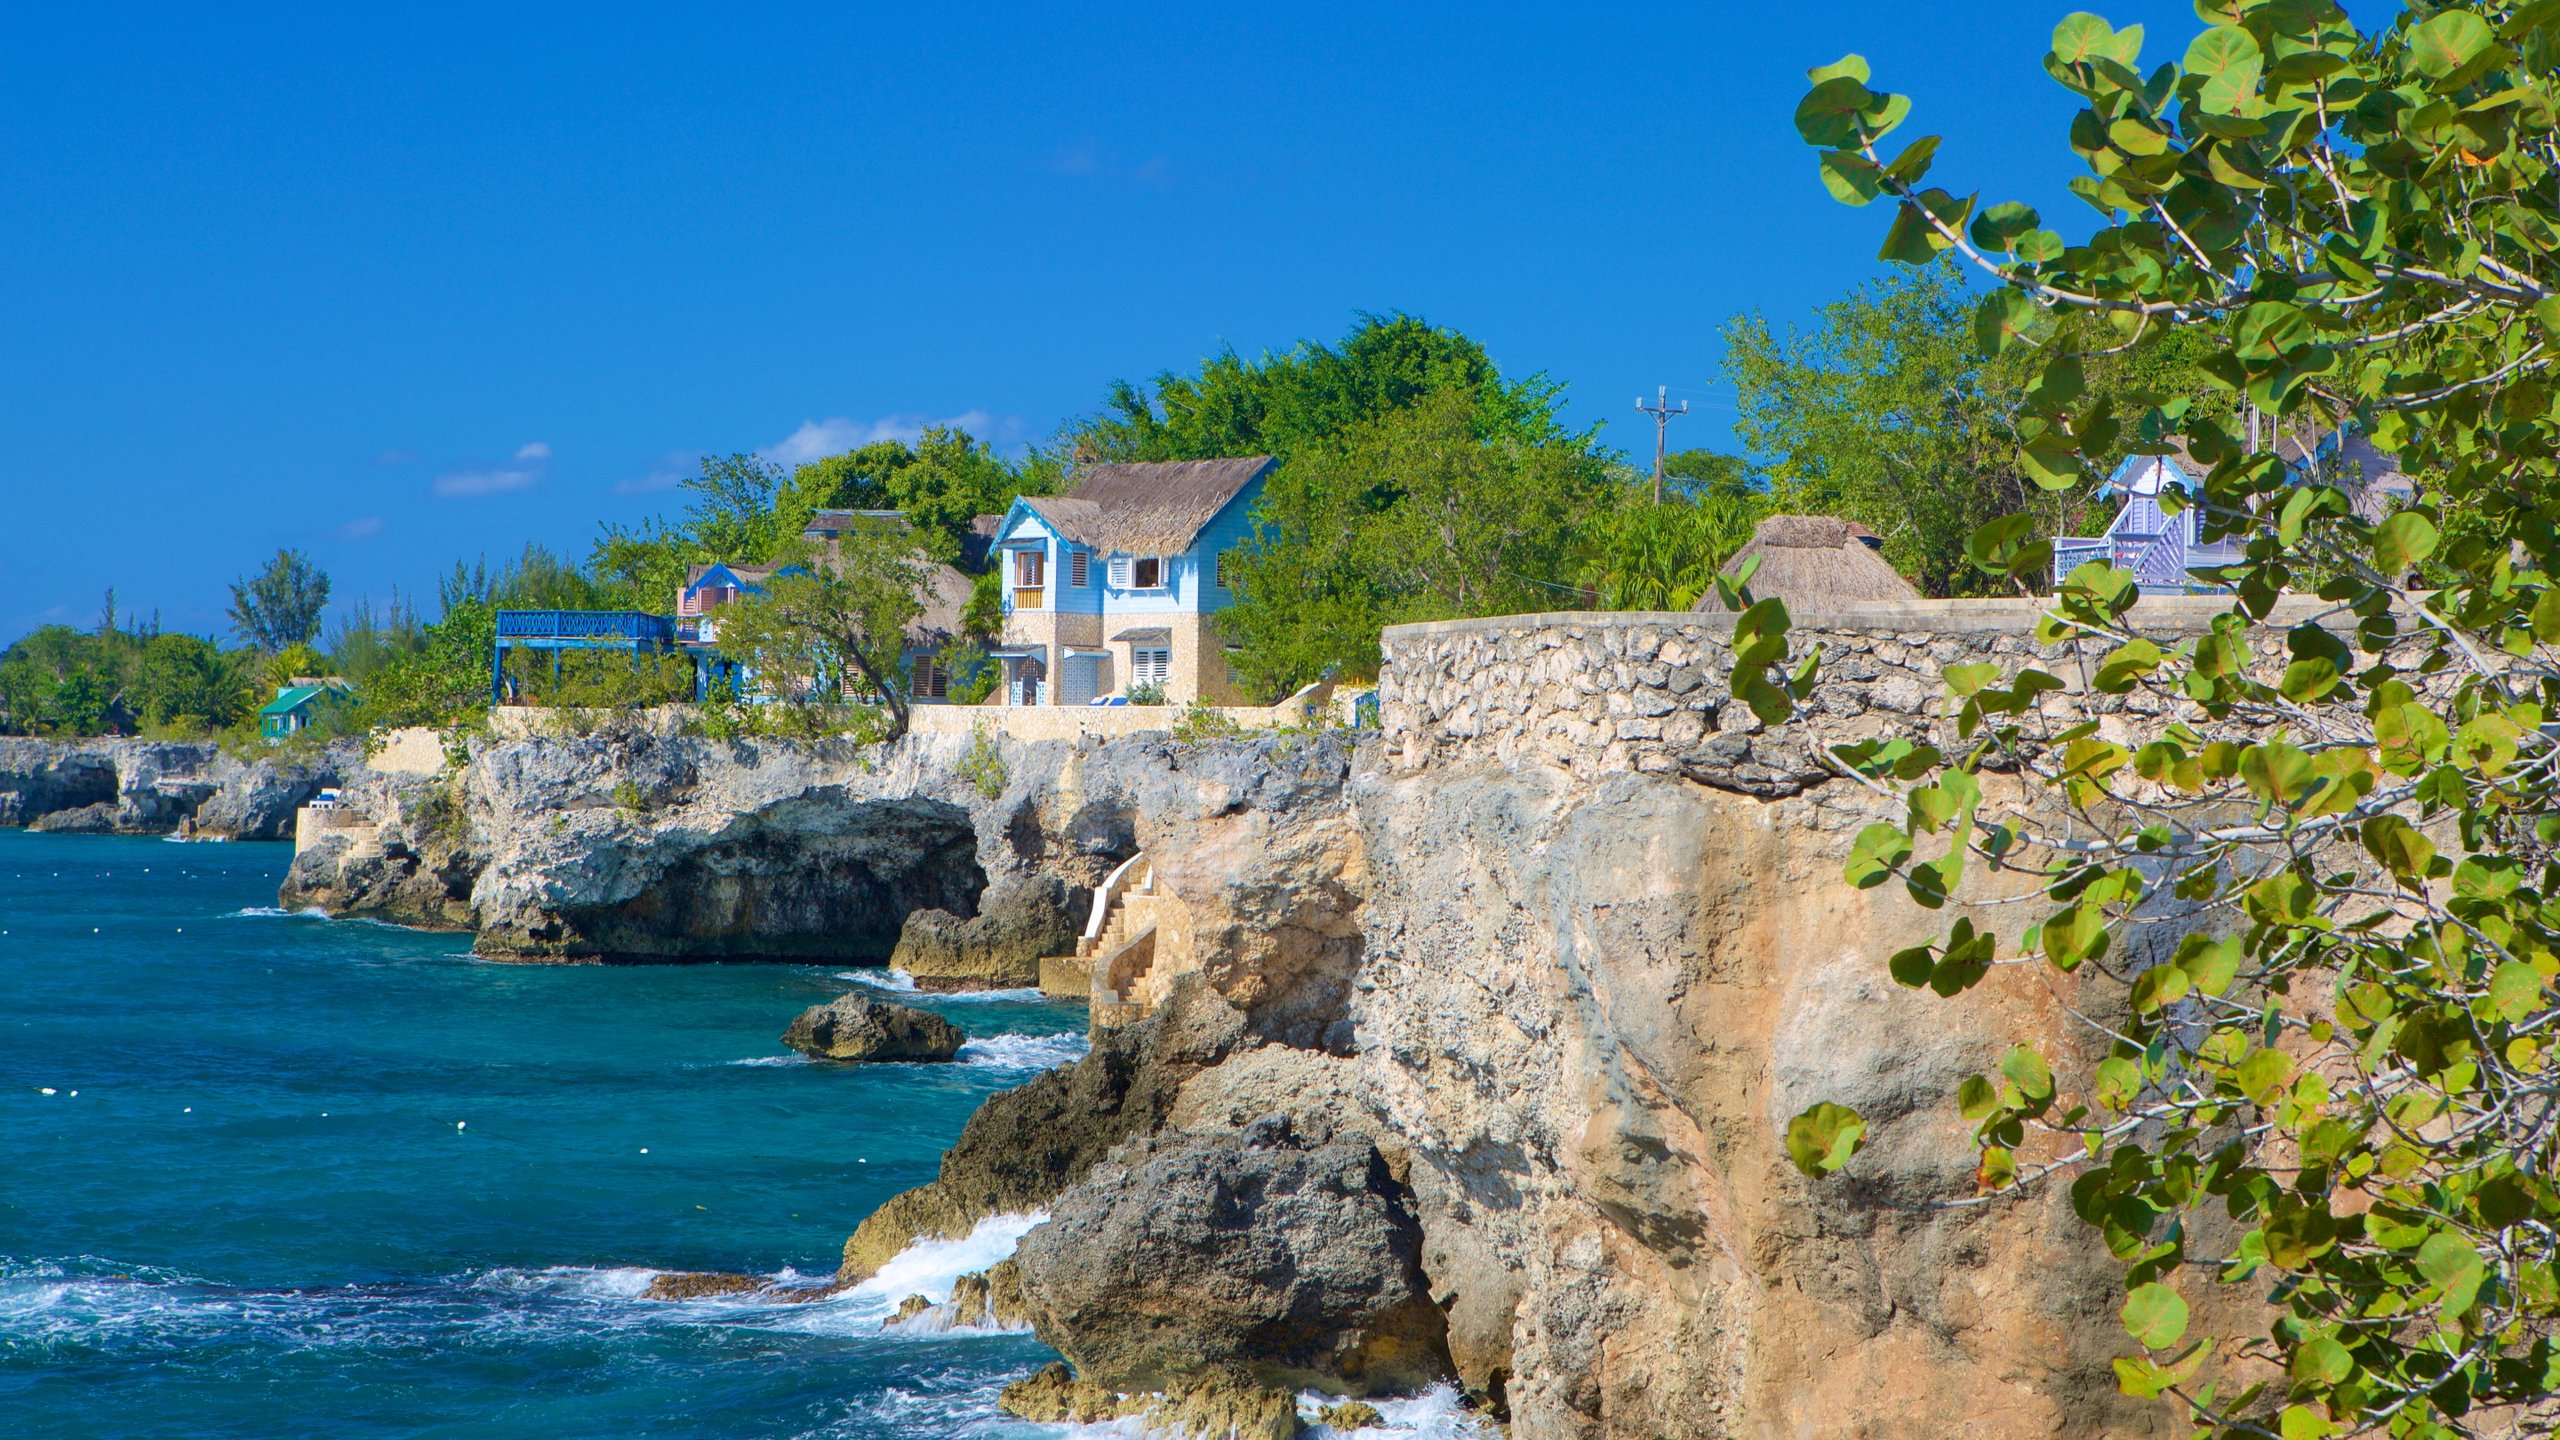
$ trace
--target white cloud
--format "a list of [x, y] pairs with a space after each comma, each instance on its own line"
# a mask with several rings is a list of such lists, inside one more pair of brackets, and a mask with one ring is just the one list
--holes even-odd
[[504, 493], [529, 487], [541, 477], [534, 469], [501, 468], [450, 473], [437, 477], [432, 483], [432, 493], [441, 498], [476, 498]]
[[549, 443], [537, 440], [521, 446], [515, 453], [514, 458], [519, 461], [543, 462], [551, 459], [552, 451]]
[[894, 415], [864, 422], [837, 416], [823, 421], [805, 421], [786, 438], [757, 452], [761, 458], [792, 467], [889, 439], [913, 445], [928, 426], [937, 425], [960, 429], [984, 439], [992, 439], [997, 428], [995, 417], [981, 409], [938, 419], [920, 414]]
[[376, 514], [353, 519], [339, 526], [334, 533], [338, 539], [358, 539], [367, 538], [380, 533], [385, 527], [384, 518]]
[[656, 468], [639, 477], [618, 481], [612, 486], [614, 494], [627, 496], [655, 493], [673, 489], [681, 484], [687, 472], [686, 468]]

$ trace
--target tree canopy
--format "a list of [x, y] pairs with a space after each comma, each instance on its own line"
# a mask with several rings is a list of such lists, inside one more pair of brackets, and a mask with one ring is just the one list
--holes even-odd
[[259, 572], [232, 584], [230, 617], [240, 638], [257, 649], [273, 652], [318, 636], [330, 589], [329, 577], [299, 550], [283, 549]]

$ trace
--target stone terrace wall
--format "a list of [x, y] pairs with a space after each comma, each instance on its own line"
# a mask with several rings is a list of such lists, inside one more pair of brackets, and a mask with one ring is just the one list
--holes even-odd
[[[1799, 793], [1835, 774], [1815, 757], [1818, 749], [1883, 734], [1933, 741], [1945, 710], [1940, 672], [1949, 664], [1992, 661], [2009, 673], [2031, 663], [2063, 678], [2069, 695], [2084, 692], [2087, 678], [2079, 657], [2033, 639], [2042, 601], [1960, 600], [1864, 604], [1794, 617], [1793, 655], [1824, 647], [1816, 691], [1792, 722], [1768, 728], [1730, 696], [1732, 614], [1567, 612], [1393, 626], [1385, 630], [1380, 702], [1386, 744], [1405, 769], [1469, 762], [1556, 766], [1587, 781], [1615, 771], [1675, 772], [1720, 789], [1769, 798]], [[2211, 597], [2149, 597], [2133, 613], [2146, 632], [2194, 631], [2228, 608], [2229, 600]], [[2289, 626], [2327, 607], [2310, 598], [2281, 601], [2269, 625]], [[2047, 696], [2047, 706], [2084, 705]]]

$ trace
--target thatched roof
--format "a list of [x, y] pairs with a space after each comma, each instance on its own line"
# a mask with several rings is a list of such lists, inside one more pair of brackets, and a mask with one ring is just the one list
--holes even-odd
[[[1780, 598], [1792, 612], [1818, 611], [1832, 605], [1865, 601], [1919, 599], [1919, 593], [1871, 546], [1872, 532], [1851, 522], [1820, 516], [1780, 515], [1761, 520], [1753, 536], [1722, 569], [1733, 575], [1754, 555], [1761, 561], [1748, 586], [1756, 596]], [[1698, 610], [1721, 609], [1720, 602], [1710, 594], [1697, 603]]]
[[973, 578], [950, 565], [934, 563], [925, 566], [927, 583], [922, 596], [922, 610], [907, 626], [908, 637], [912, 642], [938, 646], [960, 634], [962, 615], [973, 593]]
[[1200, 461], [1105, 464], [1087, 467], [1076, 487], [1065, 496], [1030, 498], [1027, 503], [1061, 533], [1104, 554], [1171, 555], [1187, 550], [1202, 528], [1232, 501], [1243, 488], [1274, 466], [1272, 456], [1260, 456]]

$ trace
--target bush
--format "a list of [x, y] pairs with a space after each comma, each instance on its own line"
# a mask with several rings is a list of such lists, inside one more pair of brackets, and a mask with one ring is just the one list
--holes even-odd
[[1165, 685], [1156, 681], [1146, 681], [1128, 686], [1125, 697], [1130, 705], [1157, 706], [1169, 703]]
[[1196, 745], [1214, 740], [1238, 738], [1245, 734], [1244, 728], [1222, 710], [1203, 701], [1195, 700], [1183, 710], [1172, 730], [1173, 738], [1182, 743]]
[[970, 744], [958, 767], [958, 773], [985, 798], [992, 801], [1000, 797], [1009, 781], [1009, 768], [1001, 750], [986, 727], [982, 725], [973, 730]]

